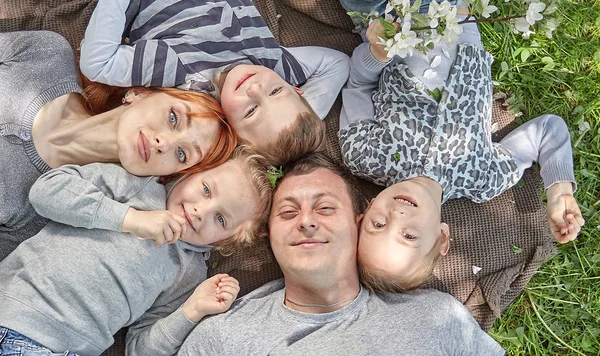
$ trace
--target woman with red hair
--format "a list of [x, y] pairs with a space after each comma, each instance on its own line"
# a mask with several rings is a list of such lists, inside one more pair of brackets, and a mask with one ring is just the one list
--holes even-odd
[[151, 175], [176, 176], [178, 172], [189, 173], [214, 167], [226, 161], [235, 147], [237, 141], [234, 133], [226, 122], [219, 104], [206, 94], [169, 88], [120, 88], [107, 92], [92, 85], [84, 91], [80, 85], [73, 52], [66, 40], [54, 32], [24, 32], [0, 33], [0, 97], [0, 203], [0, 261], [13, 250], [20, 242], [38, 232], [47, 221], [37, 215], [28, 201], [29, 188], [42, 173], [65, 164], [83, 165], [94, 162], [118, 162], [131, 174], [143, 176]]

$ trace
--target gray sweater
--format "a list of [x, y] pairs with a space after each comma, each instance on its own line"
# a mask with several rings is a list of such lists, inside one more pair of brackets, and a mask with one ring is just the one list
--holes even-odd
[[364, 287], [356, 300], [346, 307], [335, 312], [322, 314], [311, 314], [295, 311], [284, 306], [284, 280], [277, 280], [269, 283], [234, 302], [229, 311], [206, 319], [195, 328], [181, 347], [179, 354], [184, 356], [209, 355], [272, 355], [298, 356], [315, 355], [339, 356], [383, 355], [503, 355], [504, 351], [492, 338], [482, 331], [466, 308], [450, 295], [433, 290], [422, 290], [401, 294], [372, 294]]
[[14, 330], [42, 344], [55, 352], [71, 351], [83, 355], [99, 355], [114, 342], [112, 335], [125, 326], [130, 326], [127, 338], [127, 354], [132, 355], [170, 355], [175, 353], [183, 340], [195, 325], [185, 317], [180, 307], [197, 285], [206, 278], [205, 254], [211, 246], [193, 246], [181, 241], [171, 245], [154, 246], [152, 241], [139, 239], [130, 234], [119, 232], [125, 215], [130, 206], [140, 210], [165, 210], [166, 195], [164, 187], [153, 177], [137, 177], [127, 173], [120, 165], [96, 163], [84, 166], [66, 165], [45, 174], [33, 185], [30, 195], [31, 201], [40, 214], [58, 222], [51, 221], [37, 234], [24, 242], [0, 264], [0, 325]]
[[40, 109], [46, 104], [57, 97], [73, 92], [81, 93], [73, 52], [67, 41], [56, 33], [45, 31], [23, 32], [0, 33], [0, 194], [0, 261], [13, 250], [22, 241], [38, 232], [48, 221], [37, 215], [28, 200], [29, 188], [41, 174], [50, 169], [39, 156], [34, 145], [31, 132], [33, 120]]

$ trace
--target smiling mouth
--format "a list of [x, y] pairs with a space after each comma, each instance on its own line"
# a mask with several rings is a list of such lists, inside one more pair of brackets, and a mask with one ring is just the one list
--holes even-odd
[[191, 227], [195, 232], [196, 230], [193, 224], [192, 223], [191, 219], [184, 206], [182, 205], [183, 216], [186, 220], [186, 221]]
[[148, 162], [151, 154], [150, 153], [150, 148], [149, 150], [150, 143], [146, 136], [141, 132], [140, 131], [138, 138], [138, 152], [140, 156], [143, 161]]
[[237, 83], [235, 89], [236, 91], [246, 80], [255, 75], [254, 73], [251, 74], [246, 74], [240, 78], [240, 79]]
[[315, 239], [304, 239], [292, 245], [293, 246], [298, 246], [306, 248], [316, 247], [322, 245], [327, 244], [328, 242]]
[[414, 198], [408, 196], [402, 195], [400, 196], [396, 196], [393, 198], [396, 202], [401, 204], [404, 205], [414, 207], [418, 207], [418, 205], [414, 199]]

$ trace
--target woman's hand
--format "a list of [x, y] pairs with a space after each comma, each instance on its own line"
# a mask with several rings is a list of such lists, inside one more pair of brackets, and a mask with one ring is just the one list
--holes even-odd
[[[387, 62], [390, 60], [387, 56], [387, 52], [384, 45], [380, 44], [380, 38], [384, 33], [385, 31], [379, 20], [374, 20], [369, 26], [366, 32], [366, 37], [370, 44], [370, 51], [374, 58], [381, 62]], [[388, 21], [393, 25], [396, 30], [399, 28], [399, 24], [396, 22]]]
[[182, 217], [166, 210], [162, 211], [139, 211], [133, 208], [129, 208], [122, 225], [122, 231], [132, 233], [136, 236], [143, 239], [152, 239], [157, 247], [166, 242], [170, 244], [175, 242], [183, 236], [184, 236], [187, 229], [186, 224], [186, 220]]
[[560, 182], [554, 184], [548, 188], [546, 192], [547, 198], [547, 214], [551, 232], [555, 238], [560, 243], [565, 243], [574, 240], [577, 236], [585, 222], [582, 216], [576, 200], [573, 196], [572, 183], [568, 182]]
[[185, 316], [191, 321], [198, 322], [207, 315], [222, 313], [229, 309], [240, 290], [238, 281], [234, 278], [226, 274], [218, 274], [204, 281], [196, 288], [194, 292], [186, 301], [183, 305], [183, 311]]

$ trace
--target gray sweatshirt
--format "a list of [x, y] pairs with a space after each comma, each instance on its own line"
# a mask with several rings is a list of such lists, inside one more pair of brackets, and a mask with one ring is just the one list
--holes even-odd
[[185, 317], [180, 307], [197, 285], [206, 278], [205, 254], [211, 246], [194, 246], [180, 241], [174, 244], [157, 247], [149, 240], [141, 240], [131, 234], [119, 232], [129, 206], [142, 210], [164, 210], [166, 198], [164, 186], [158, 183], [155, 177], [136, 177], [125, 171], [120, 165], [96, 163], [84, 166], [66, 165], [45, 174], [33, 185], [30, 195], [31, 202], [40, 214], [54, 220], [37, 234], [24, 242], [0, 264], [0, 325], [14, 330], [42, 344], [55, 352], [71, 351], [83, 355], [99, 355], [113, 343], [113, 335], [124, 326], [130, 326], [127, 338], [127, 355], [174, 355], [182, 341], [196, 324]]
[[185, 356], [208, 355], [254, 355], [288, 356], [325, 355], [330, 356], [389, 355], [504, 355], [503, 349], [480, 328], [466, 308], [450, 295], [433, 290], [421, 290], [400, 294], [372, 294], [364, 286], [357, 299], [347, 306], [335, 312], [322, 314], [312, 314], [295, 311], [283, 305], [285, 291], [283, 279], [269, 283], [235, 301], [229, 311], [206, 319], [192, 331], [177, 354]]
[[43, 106], [55, 98], [73, 92], [81, 93], [72, 49], [66, 40], [56, 33], [44, 31], [22, 32], [0, 33], [0, 204], [0, 261], [13, 250], [22, 241], [36, 233], [46, 224], [47, 220], [37, 215], [28, 200], [29, 189], [38, 177], [51, 168], [39, 156], [34, 145], [31, 132], [33, 122], [36, 115]]

